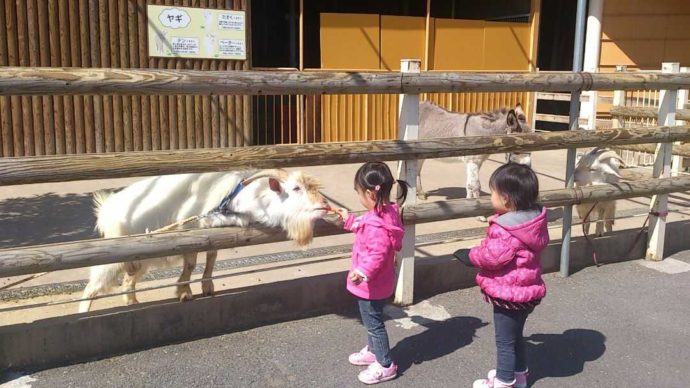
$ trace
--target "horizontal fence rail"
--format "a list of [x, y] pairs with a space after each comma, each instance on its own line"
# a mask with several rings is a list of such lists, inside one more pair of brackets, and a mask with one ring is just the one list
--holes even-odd
[[162, 69], [142, 69], [5, 67], [0, 70], [0, 95], [8, 96], [96, 94], [103, 95], [211, 95], [216, 94], [243, 95], [334, 94], [367, 93], [376, 94], [387, 93], [414, 94], [428, 92], [486, 92], [509, 91], [566, 92], [588, 90], [655, 90], [660, 89], [673, 90], [690, 88], [690, 73], [665, 74], [660, 72], [648, 73], [526, 72], [506, 73], [430, 72], [418, 74], [394, 72], [313, 72], [209, 71]]
[[23, 158], [0, 158], [0, 185], [6, 185], [141, 176], [257, 168], [295, 167], [366, 162], [373, 159], [389, 161], [422, 159], [510, 152], [550, 150], [572, 147], [591, 147], [603, 144], [617, 145], [690, 141], [690, 127], [682, 126], [630, 129], [610, 129], [595, 131], [571, 131], [493, 136], [479, 136], [452, 138], [441, 138], [406, 141], [383, 141], [264, 146], [224, 149], [167, 151], [68, 156], [47, 156]]
[[[0, 250], [0, 276], [13, 276], [149, 258], [267, 243], [287, 240], [284, 233], [276, 233], [276, 229], [225, 227], [226, 228], [196, 229], [176, 232], [148, 234], [109, 239], [104, 239]], [[625, 183], [590, 186], [580, 188], [545, 191], [540, 196], [541, 203], [548, 207], [607, 200], [622, 199], [690, 190], [690, 175], [672, 178], [654, 179]], [[490, 198], [460, 199], [405, 207], [404, 218], [406, 224], [425, 223], [488, 214], [492, 211]], [[316, 236], [325, 236], [346, 233], [341, 227], [325, 220], [317, 225]]]
[[[650, 144], [638, 144], [634, 145], [620, 145], [615, 148], [628, 151], [642, 152], [650, 154], [654, 154], [656, 150], [656, 145]], [[672, 152], [673, 155], [676, 155], [690, 158], [690, 145], [686, 144], [687, 145], [673, 145]]]
[[[657, 120], [659, 115], [659, 109], [654, 107], [640, 107], [618, 106], [612, 106], [610, 110], [610, 114], [615, 117], [620, 117], [643, 118]], [[690, 121], [690, 110], [686, 109], [676, 109], [675, 115], [675, 119], [678, 120]]]

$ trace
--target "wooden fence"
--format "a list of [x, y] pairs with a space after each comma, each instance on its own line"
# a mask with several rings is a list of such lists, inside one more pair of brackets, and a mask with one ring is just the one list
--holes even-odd
[[[154, 93], [144, 96], [123, 94], [114, 96], [92, 95], [66, 96], [0, 96], [0, 157], [64, 154], [70, 154], [240, 146], [251, 144], [251, 102], [249, 96], [188, 96], [178, 95], [159, 96]], [[164, 58], [148, 57], [146, 4], [154, 4], [237, 10], [246, 10], [249, 0], [0, 0], [0, 66], [44, 67], [194, 69], [220, 71], [249, 69], [248, 61]]]
[[[210, 150], [203, 153], [184, 151], [63, 157], [57, 156], [0, 159], [0, 183], [13, 184], [96, 178], [225, 170], [250, 167], [278, 167], [361, 162], [373, 158], [385, 160], [401, 160], [518, 151], [557, 149], [581, 146], [653, 143], [662, 143], [654, 176], [663, 178], [626, 185], [610, 185], [589, 189], [566, 189], [541, 194], [546, 205], [561, 205], [655, 194], [652, 202], [655, 213], [650, 224], [650, 258], [659, 259], [663, 248], [663, 232], [665, 224], [665, 193], [690, 189], [690, 178], [668, 178], [671, 142], [690, 140], [690, 127], [667, 127], [511, 135], [495, 137], [456, 138], [358, 143], [339, 143]], [[398, 92], [410, 94], [438, 91], [527, 91], [643, 89], [649, 88], [675, 90], [690, 86], [690, 74], [649, 73], [645, 74], [533, 73], [494, 74], [468, 73], [304, 73], [208, 72], [173, 70], [50, 69], [0, 68], [0, 96], [44, 94], [51, 95], [88, 93], [107, 94], [241, 94], [310, 94], [363, 92], [370, 93], [387, 93]], [[231, 233], [221, 229], [189, 231], [4, 250], [0, 251], [0, 274], [16, 274], [100, 264], [180, 253], [178, 241], [193, 241], [185, 245], [184, 251], [200, 251], [237, 245], [242, 240], [254, 244], [281, 238], [258, 230]], [[461, 200], [421, 205], [411, 208], [406, 220], [411, 223], [428, 222], [485, 213], [490, 209], [490, 202], [486, 198], [478, 200]], [[408, 135], [418, 119], [418, 105], [401, 105], [400, 133]], [[662, 115], [672, 117], [676, 108], [665, 103]], [[405, 239], [415, 241], [414, 232]], [[413, 174], [407, 181], [413, 183]]]

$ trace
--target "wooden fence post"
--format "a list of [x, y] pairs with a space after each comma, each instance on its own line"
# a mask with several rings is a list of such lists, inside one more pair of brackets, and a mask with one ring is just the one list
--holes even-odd
[[[676, 109], [680, 110], [685, 109], [685, 105], [688, 100], [689, 93], [688, 89], [682, 89], [677, 91], [677, 96]], [[682, 171], [683, 167], [683, 157], [679, 155], [674, 155], [672, 162], [672, 173], [676, 175]], [[681, 67], [680, 70], [681, 73], [686, 73], [690, 72], [690, 67]], [[676, 120], [674, 125], [685, 125], [686, 121], [680, 120]], [[679, 141], [674, 144], [681, 144]]]
[[[613, 94], [613, 106], [626, 106], [625, 92], [624, 90], [615, 90]], [[624, 118], [620, 116], [614, 116], [612, 119], [613, 128], [624, 128], [625, 124]], [[616, 72], [626, 72], [628, 67], [624, 65], [616, 65]]]
[[[666, 224], [666, 220], [668, 209], [668, 195], [664, 194], [662, 195], [653, 195], [650, 204], [650, 212], [648, 240], [646, 259], [651, 260], [658, 261], [663, 259], [664, 251], [664, 244]], [[675, 117], [677, 94], [677, 90], [662, 90], [660, 93], [660, 100], [658, 120], [658, 125], [663, 126], [675, 125]], [[653, 173], [653, 178], [670, 177], [671, 172], [672, 150], [672, 143], [657, 143]], [[662, 63], [662, 72], [667, 73], [679, 73], [679, 63]]]
[[[397, 259], [398, 265], [397, 272], [398, 272], [394, 303], [398, 305], [409, 305], [413, 303], [414, 289], [414, 269], [416, 228], [414, 224], [405, 225], [406, 230], [401, 251]], [[401, 94], [399, 101], [399, 121], [398, 125], [399, 139], [406, 140], [414, 140], [418, 138], [419, 115], [419, 94]], [[410, 185], [407, 196], [406, 205], [415, 205], [417, 192], [416, 184], [417, 160], [407, 160], [398, 163], [398, 178], [406, 181]], [[420, 73], [421, 59], [401, 59], [401, 73]]]

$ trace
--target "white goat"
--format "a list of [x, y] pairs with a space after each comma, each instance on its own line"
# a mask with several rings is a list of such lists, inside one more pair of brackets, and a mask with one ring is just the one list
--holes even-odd
[[[601, 148], [597, 147], [581, 157], [577, 163], [574, 175], [574, 182], [576, 187], [604, 184], [615, 184], [619, 182], [620, 178], [619, 168], [623, 161], [614, 151], [607, 148]], [[602, 201], [595, 203], [578, 204], [576, 207], [578, 214], [584, 225], [585, 234], [589, 232], [590, 223], [594, 218], [597, 222], [596, 227], [596, 236], [603, 236], [605, 230], [611, 232], [614, 221], [616, 206], [616, 201]]]
[[[289, 237], [302, 246], [312, 241], [314, 220], [324, 216], [330, 206], [318, 190], [320, 186], [317, 180], [300, 173], [277, 169], [259, 171], [253, 175], [249, 172], [224, 172], [174, 175], [151, 177], [135, 183], [112, 195], [96, 193], [95, 198], [98, 231], [106, 238], [145, 233], [194, 216], [210, 213], [208, 217], [200, 218], [198, 227], [241, 226], [256, 223], [271, 227], [281, 227]], [[119, 275], [124, 274], [122, 285], [127, 305], [138, 303], [134, 292], [136, 283], [153, 266], [179, 262], [180, 256], [151, 259], [91, 267], [90, 279], [84, 291], [83, 298], [93, 298], [117, 285]], [[202, 284], [202, 295], [213, 295], [214, 287], [211, 278], [218, 251], [207, 251]], [[197, 253], [182, 254], [184, 264], [179, 282], [188, 281], [196, 265]], [[176, 286], [176, 295], [180, 301], [192, 300], [192, 292], [189, 284]], [[79, 311], [84, 313], [90, 309], [92, 299], [80, 302]], [[212, 212], [227, 198], [231, 198], [220, 212]]]

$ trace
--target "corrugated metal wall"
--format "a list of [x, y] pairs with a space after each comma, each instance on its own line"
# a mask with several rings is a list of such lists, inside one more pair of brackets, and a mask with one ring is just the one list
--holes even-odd
[[[251, 106], [246, 96], [63, 96], [30, 97], [0, 97], [0, 156], [19, 156], [221, 147], [251, 144]], [[247, 0], [0, 0], [0, 66], [151, 68], [214, 70], [240, 70], [249, 68], [247, 61], [197, 59], [149, 58], [147, 45], [146, 4], [152, 4], [236, 10], [247, 10]]]

